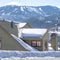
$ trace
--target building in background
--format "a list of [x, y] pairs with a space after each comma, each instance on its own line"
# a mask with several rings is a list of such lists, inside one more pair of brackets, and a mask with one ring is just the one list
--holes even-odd
[[48, 36], [49, 38], [48, 30], [46, 29], [33, 29], [29, 28], [31, 29], [22, 29], [20, 38], [25, 42], [31, 46], [39, 50], [40, 51], [48, 51]]

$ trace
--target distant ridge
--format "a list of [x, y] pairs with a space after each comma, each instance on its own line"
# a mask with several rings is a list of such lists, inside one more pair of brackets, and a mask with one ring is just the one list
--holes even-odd
[[[12, 20], [14, 21], [23, 22], [27, 22], [33, 26], [33, 27], [38, 28], [43, 28], [41, 27], [47, 28], [57, 24], [58, 22], [59, 20], [60, 22], [60, 8], [58, 8], [54, 6], [24, 6], [10, 5], [5, 5], [7, 6], [0, 7], [0, 20], [4, 20], [2, 19], [9, 20], [13, 21]], [[59, 24], [60, 24], [60, 23], [59, 22]]]

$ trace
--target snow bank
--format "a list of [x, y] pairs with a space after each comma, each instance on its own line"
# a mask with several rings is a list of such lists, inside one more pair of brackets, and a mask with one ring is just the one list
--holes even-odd
[[48, 51], [53, 51], [55, 50], [51, 47], [48, 47]]
[[60, 51], [51, 51], [53, 52], [49, 51], [43, 51], [45, 52], [41, 51], [1, 51], [0, 54], [0, 58], [27, 58], [28, 57], [29, 58], [34, 57], [32, 58], [38, 57], [36, 58], [43, 57], [45, 58], [46, 57], [60, 57]]
[[11, 58], [2, 58], [2, 60], [60, 60], [60, 58], [58, 58], [46, 57], [45, 58], [41, 57], [37, 58], [39, 57], [32, 57], [28, 58], [30, 57], [25, 58], [21, 58], [17, 57], [18, 58], [13, 57]]
[[53, 51], [55, 50], [51, 47], [51, 43], [48, 43], [48, 51]]

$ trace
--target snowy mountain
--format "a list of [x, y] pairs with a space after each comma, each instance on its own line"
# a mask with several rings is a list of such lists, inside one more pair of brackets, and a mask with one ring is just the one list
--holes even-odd
[[[0, 7], [0, 20], [6, 19], [4, 20], [10, 20], [22, 22], [27, 22], [34, 27], [38, 27], [36, 28], [41, 27], [46, 27], [51, 26], [57, 24], [58, 21], [60, 17], [59, 18], [60, 13], [59, 15], [60, 11], [60, 9], [54, 6], [35, 6], [37, 7], [33, 6], [20, 6], [12, 5], [8, 5], [6, 6]], [[37, 24], [38, 24], [38, 25], [37, 26]]]

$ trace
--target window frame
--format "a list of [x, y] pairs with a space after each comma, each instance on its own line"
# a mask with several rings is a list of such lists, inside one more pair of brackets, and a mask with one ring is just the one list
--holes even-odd
[[[31, 46], [35, 47], [41, 47], [42, 45], [40, 40], [34, 40], [32, 42], [31, 40]], [[35, 46], [33, 44], [34, 41], [36, 42]], [[39, 41], [40, 44], [38, 44]]]
[[36, 46], [33, 46], [33, 43], [34, 41], [37, 42], [34, 40], [32, 41], [31, 42], [31, 46], [32, 46], [35, 47], [37, 47], [37, 43], [34, 45]]
[[41, 45], [41, 41], [37, 41], [37, 47], [40, 47]]

